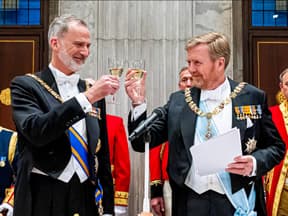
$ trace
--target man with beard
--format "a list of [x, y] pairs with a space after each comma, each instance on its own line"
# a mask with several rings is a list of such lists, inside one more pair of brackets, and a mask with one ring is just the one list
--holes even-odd
[[77, 73], [84, 64], [90, 52], [90, 34], [86, 22], [71, 15], [63, 15], [54, 19], [49, 27], [48, 38], [52, 56], [48, 68], [38, 73], [16, 77], [11, 84], [13, 116], [18, 134], [18, 144], [20, 154], [18, 172], [15, 188], [14, 216], [77, 216], [114, 215], [114, 193], [109, 158], [109, 149], [107, 136], [105, 102], [104, 97], [110, 94], [114, 94], [119, 88], [119, 80], [115, 76], [107, 75], [101, 76], [92, 86], [80, 79]]
[[[222, 34], [212, 32], [193, 37], [186, 44], [188, 69], [192, 74], [194, 87], [179, 91], [171, 94], [168, 102], [161, 110], [164, 115], [149, 126], [151, 138], [150, 147], [156, 146], [168, 140], [169, 144], [168, 167], [168, 173], [172, 191], [172, 216], [179, 216], [195, 215], [200, 216], [257, 216], [266, 216], [266, 210], [262, 180], [262, 176], [282, 160], [285, 152], [285, 146], [278, 133], [276, 128], [271, 119], [271, 114], [268, 109], [266, 95], [262, 90], [243, 82], [238, 83], [226, 77], [225, 72], [230, 59], [230, 46], [226, 37]], [[224, 134], [234, 128], [238, 128], [239, 132], [238, 142], [241, 146], [242, 153], [234, 158], [232, 162], [227, 164], [224, 171], [199, 176], [190, 150], [191, 146], [204, 145], [207, 140]], [[134, 107], [129, 117], [128, 128], [130, 133], [146, 118], [145, 105], [145, 80], [148, 73], [145, 73], [139, 87], [138, 81], [133, 80], [134, 70], [130, 70], [126, 75], [125, 87]], [[144, 152], [143, 136], [138, 136], [131, 143], [134, 150]], [[233, 145], [237, 144], [235, 139], [226, 138], [227, 144]], [[140, 89], [140, 95], [133, 94], [136, 88]], [[223, 154], [227, 154], [227, 149], [218, 149]], [[214, 163], [215, 159], [207, 158], [207, 162]], [[218, 153], [215, 157], [221, 157]]]

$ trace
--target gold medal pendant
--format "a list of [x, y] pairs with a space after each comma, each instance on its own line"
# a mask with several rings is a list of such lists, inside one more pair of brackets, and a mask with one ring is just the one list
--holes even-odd
[[212, 136], [211, 126], [212, 112], [211, 114], [210, 112], [206, 114], [207, 122], [207, 131], [205, 137], [207, 140], [211, 138]]

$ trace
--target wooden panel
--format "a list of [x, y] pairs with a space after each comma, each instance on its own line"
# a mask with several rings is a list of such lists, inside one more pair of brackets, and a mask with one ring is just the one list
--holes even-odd
[[288, 45], [288, 39], [286, 38], [268, 37], [262, 38], [255, 37], [253, 44], [253, 70], [254, 84], [258, 87], [266, 91], [268, 98], [268, 104], [272, 105], [276, 104], [276, 100], [275, 96], [279, 90], [279, 75], [288, 65], [287, 61]]
[[9, 102], [9, 93], [8, 89], [10, 85], [10, 81], [12, 80], [14, 76], [34, 72], [39, 70], [39, 41], [38, 37], [5, 37], [1, 36], [0, 39], [0, 53], [1, 77], [0, 88], [1, 92], [0, 115], [0, 125], [11, 129], [15, 129], [14, 124], [12, 120], [12, 110], [10, 105], [5, 102]]

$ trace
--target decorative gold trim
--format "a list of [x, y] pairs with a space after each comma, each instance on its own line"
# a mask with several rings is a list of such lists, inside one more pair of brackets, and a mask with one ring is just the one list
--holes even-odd
[[120, 205], [127, 206], [128, 204], [128, 200], [129, 194], [128, 192], [120, 191], [115, 191], [114, 198], [115, 205]]
[[6, 89], [1, 90], [0, 97], [0, 102], [5, 105], [7, 106], [11, 105], [11, 92], [10, 88], [6, 88]]
[[275, 97], [278, 104], [280, 104], [286, 100], [286, 98], [282, 92], [282, 91], [279, 90], [276, 95], [276, 97]]
[[[277, 216], [277, 214], [280, 202], [281, 194], [286, 180], [288, 167], [288, 152], [286, 152], [284, 159], [283, 164], [279, 178], [277, 184], [275, 192], [275, 196], [273, 201], [272, 216]], [[279, 105], [280, 110], [282, 113], [286, 129], [287, 133], [288, 131], [288, 111], [286, 106], [287, 100]]]
[[11, 188], [6, 188], [5, 191], [5, 197], [2, 202], [5, 203], [7, 203], [11, 205], [12, 206], [14, 206], [14, 186], [9, 187]]
[[118, 198], [114, 198], [114, 203], [115, 205], [128, 206], [128, 199]]
[[203, 112], [196, 104], [193, 100], [191, 96], [191, 93], [190, 88], [186, 88], [185, 91], [185, 100], [192, 111], [196, 114], [201, 117], [206, 117], [208, 123], [207, 124], [207, 131], [204, 138], [209, 139], [212, 137], [211, 124], [211, 120], [213, 115], [217, 115], [218, 114], [224, 109], [225, 105], [229, 104], [232, 100], [233, 99], [237, 97], [239, 93], [243, 90], [244, 86], [248, 83], [244, 82], [240, 82], [229, 95], [229, 96], [225, 99], [217, 106], [210, 112]]
[[64, 102], [60, 95], [53, 90], [48, 84], [38, 77], [36, 75], [28, 73], [28, 74], [25, 75], [32, 77], [33, 78], [41, 84], [47, 91], [59, 101], [62, 103]]
[[17, 132], [13, 132], [13, 133], [10, 139], [8, 153], [8, 160], [12, 167], [12, 163], [14, 159], [16, 148], [17, 141], [18, 139]]
[[128, 199], [129, 195], [129, 193], [124, 191], [115, 191], [115, 197], [120, 198]]
[[101, 141], [99, 138], [97, 144], [95, 151], [95, 153], [98, 153], [101, 148]]
[[163, 184], [162, 180], [154, 180], [150, 182], [150, 186], [156, 185], [155, 186], [159, 185], [163, 185]]
[[0, 43], [32, 43], [32, 69], [31, 73], [34, 73], [35, 67], [35, 40], [0, 40]]
[[165, 147], [166, 143], [165, 141], [161, 146], [160, 153], [160, 160], [162, 161]]

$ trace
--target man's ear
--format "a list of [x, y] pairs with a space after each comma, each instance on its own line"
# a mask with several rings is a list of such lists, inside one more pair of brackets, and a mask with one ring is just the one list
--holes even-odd
[[52, 37], [50, 40], [50, 45], [51, 49], [57, 49], [59, 46], [59, 42], [57, 38], [56, 37]]
[[225, 68], [225, 58], [224, 57], [220, 57], [218, 60], [218, 66], [220, 66], [224, 68]]

